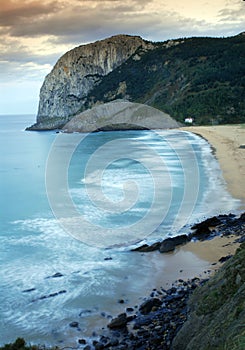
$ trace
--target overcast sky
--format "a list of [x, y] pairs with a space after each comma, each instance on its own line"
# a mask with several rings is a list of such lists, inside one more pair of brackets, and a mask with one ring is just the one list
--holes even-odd
[[68, 50], [76, 46], [118, 34], [124, 34], [139, 35], [146, 39], [154, 41], [163, 41], [174, 38], [196, 36], [214, 36], [218, 37], [235, 35], [245, 30], [245, 0], [239, 0], [109, 0], [105, 1], [81, 0], [44, 0], [40, 1], [32, 0], [0, 0], [0, 114], [24, 114], [37, 112], [39, 91], [45, 75], [49, 73], [58, 58]]

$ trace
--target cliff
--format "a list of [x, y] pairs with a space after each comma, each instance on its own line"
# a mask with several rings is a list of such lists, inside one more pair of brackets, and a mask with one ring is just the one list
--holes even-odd
[[102, 77], [106, 75], [124, 62], [139, 48], [143, 50], [152, 48], [152, 44], [137, 36], [119, 35], [101, 41], [77, 47], [63, 55], [58, 61], [51, 72], [45, 79], [40, 91], [40, 98], [37, 119], [37, 124], [32, 128], [43, 129], [51, 129], [59, 127], [69, 120], [69, 117], [77, 113], [82, 107], [84, 99], [92, 88], [101, 81]]
[[119, 35], [87, 45], [80, 46], [68, 52], [58, 60], [51, 73], [46, 77], [40, 92], [40, 98], [37, 122], [30, 130], [40, 130], [61, 128], [76, 115], [96, 105], [105, 103], [120, 99], [125, 99], [129, 101], [149, 105], [167, 113], [178, 121], [183, 123], [187, 117], [192, 117], [196, 125], [212, 124], [245, 123], [245, 37], [242, 33], [236, 36], [227, 38], [187, 38], [156, 43], [148, 42], [137, 36]]

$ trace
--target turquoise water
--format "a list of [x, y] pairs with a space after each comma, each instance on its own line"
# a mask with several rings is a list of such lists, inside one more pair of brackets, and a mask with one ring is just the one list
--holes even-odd
[[[190, 224], [207, 216], [236, 209], [239, 203], [228, 194], [218, 166], [207, 143], [203, 139], [188, 133], [176, 131], [155, 131], [103, 132], [88, 135], [64, 134], [53, 132], [25, 132], [25, 127], [34, 123], [34, 116], [0, 116], [0, 143], [1, 147], [0, 190], [1, 221], [0, 226], [1, 251], [0, 260], [0, 345], [14, 340], [16, 336], [23, 336], [29, 341], [51, 344], [70, 344], [69, 339], [78, 337], [77, 332], [69, 327], [69, 322], [79, 320], [81, 331], [89, 335], [92, 327], [100, 323], [102, 313], [113, 313], [117, 299], [124, 298], [130, 302], [147, 291], [152, 280], [152, 265], [147, 256], [129, 252], [129, 247], [140, 242], [153, 242], [157, 239], [187, 231]], [[58, 277], [51, 277], [58, 273]]]

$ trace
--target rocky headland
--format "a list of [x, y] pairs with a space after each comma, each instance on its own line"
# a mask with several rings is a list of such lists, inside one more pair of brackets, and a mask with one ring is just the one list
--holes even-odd
[[145, 40], [138, 36], [118, 35], [93, 43], [77, 47], [64, 54], [57, 62], [52, 70], [45, 79], [40, 91], [39, 105], [36, 123], [27, 130], [48, 130], [61, 128], [76, 115], [97, 105], [121, 99], [148, 105], [158, 109], [168, 114], [179, 122], [184, 123], [187, 117], [192, 117], [196, 125], [213, 124], [241, 123], [245, 122], [245, 100], [243, 79], [245, 72], [245, 37], [242, 33], [236, 36], [227, 38], [187, 38], [154, 43]]
[[153, 44], [137, 36], [122, 35], [118, 35], [97, 42], [77, 47], [66, 53], [58, 60], [50, 74], [46, 77], [40, 91], [40, 98], [37, 119], [37, 123], [29, 129], [32, 130], [43, 130], [59, 128], [63, 126], [69, 120], [82, 109], [85, 98], [95, 85], [99, 83], [103, 77], [119, 66], [135, 53], [137, 49], [144, 50], [149, 50], [153, 48]]

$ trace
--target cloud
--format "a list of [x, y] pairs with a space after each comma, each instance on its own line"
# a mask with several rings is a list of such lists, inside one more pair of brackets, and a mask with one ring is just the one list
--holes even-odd
[[225, 36], [238, 34], [244, 30], [244, 10], [245, 2], [241, 0], [201, 0], [197, 3], [193, 0], [161, 0], [79, 0], [1, 0], [0, 23], [0, 61], [1, 83], [12, 80], [37, 81], [41, 84], [44, 77], [62, 54], [76, 46], [118, 34], [124, 34], [139, 35], [146, 39], [154, 41], [162, 41], [175, 38], [194, 36]]
[[245, 19], [245, 3], [240, 3], [234, 8], [225, 8], [220, 10], [218, 15], [219, 21], [220, 22], [226, 23], [227, 22], [243, 22], [243, 26], [244, 25]]
[[61, 1], [41, 3], [35, 1], [31, 2], [25, 1], [18, 6], [14, 7], [15, 2], [11, 1], [9, 6], [7, 1], [3, 0], [4, 4], [0, 17], [0, 26], [8, 28], [8, 32], [13, 36], [28, 36], [30, 37], [42, 35], [68, 35], [78, 31], [86, 27], [88, 32], [91, 27], [108, 24], [102, 20], [111, 22], [115, 17], [131, 13], [137, 14], [141, 12], [149, 1], [140, 1], [136, 0], [132, 1], [125, 0], [124, 4], [116, 0], [112, 1]]
[[63, 3], [58, 1], [54, 2], [49, 2], [29, 1], [25, 0], [20, 1], [6, 0], [1, 0], [0, 26], [8, 26], [6, 27], [14, 26], [22, 24], [28, 20], [33, 20], [33, 18], [39, 18], [44, 15], [49, 15], [55, 13], [63, 8]]
[[[140, 34], [144, 37], [154, 39], [154, 35], [158, 37], [154, 40], [161, 40], [184, 35], [204, 34], [212, 28], [217, 28], [217, 23], [210, 23], [209, 18], [193, 17], [190, 12], [187, 17], [184, 0], [179, 9], [175, 2], [170, 6], [171, 2], [167, 0], [162, 2], [155, 0], [124, 0], [124, 2], [117, 0], [96, 1], [92, 0], [76, 0], [44, 1], [41, 3], [37, 1], [12, 1], [2, 0], [4, 4], [2, 13], [0, 17], [0, 24], [2, 24], [11, 36], [16, 37], [31, 37], [35, 38], [43, 36], [52, 36], [57, 38], [57, 42], [64, 43], [72, 42], [77, 43], [89, 42], [95, 40], [118, 33], [136, 34]], [[220, 21], [228, 20], [228, 16], [235, 16], [235, 12], [228, 8], [220, 10], [219, 17]], [[181, 15], [180, 8], [185, 8], [185, 15]], [[187, 1], [188, 8], [191, 8], [192, 1]], [[236, 3], [241, 4], [240, 0], [236, 0]], [[170, 10], [173, 6], [175, 10]]]

